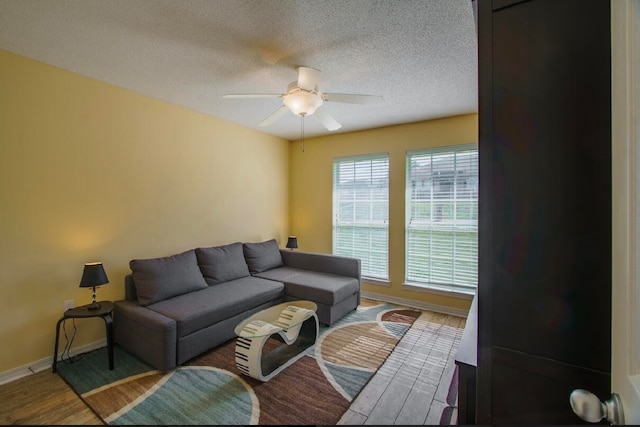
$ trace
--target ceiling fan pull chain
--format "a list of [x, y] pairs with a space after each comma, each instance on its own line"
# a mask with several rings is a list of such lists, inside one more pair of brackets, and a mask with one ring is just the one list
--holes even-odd
[[303, 114], [301, 114], [301, 152], [304, 152], [304, 119], [305, 115]]

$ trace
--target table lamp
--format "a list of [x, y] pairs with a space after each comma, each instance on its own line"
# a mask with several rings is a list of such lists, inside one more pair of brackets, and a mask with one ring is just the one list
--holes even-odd
[[109, 283], [108, 279], [101, 262], [91, 262], [85, 264], [81, 280], [80, 287], [92, 287], [92, 303], [86, 307], [90, 310], [95, 310], [100, 309], [100, 304], [96, 302], [96, 287]]
[[288, 248], [292, 250], [296, 248], [298, 248], [297, 237], [295, 236], [289, 236], [288, 239], [286, 246], [286, 248]]

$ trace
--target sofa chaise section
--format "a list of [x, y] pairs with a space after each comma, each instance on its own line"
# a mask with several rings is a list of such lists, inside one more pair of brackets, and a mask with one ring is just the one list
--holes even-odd
[[339, 256], [286, 250], [280, 249], [282, 261], [282, 266], [260, 272], [254, 273], [255, 276], [285, 283], [285, 301], [290, 301], [303, 299], [315, 302], [317, 306], [317, 315], [320, 322], [330, 326], [360, 304], [361, 294], [361, 267], [359, 259]]

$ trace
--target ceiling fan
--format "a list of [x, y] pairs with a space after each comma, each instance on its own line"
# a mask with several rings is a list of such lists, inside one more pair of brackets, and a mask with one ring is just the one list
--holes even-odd
[[298, 80], [290, 83], [286, 93], [276, 94], [272, 93], [232, 94], [223, 95], [224, 98], [256, 98], [275, 97], [283, 99], [283, 105], [277, 110], [264, 119], [258, 126], [267, 126], [274, 122], [288, 111], [302, 117], [314, 114], [318, 117], [324, 127], [331, 131], [339, 129], [341, 125], [322, 108], [324, 102], [333, 102], [369, 105], [383, 102], [383, 96], [339, 93], [324, 93], [319, 90], [317, 83], [320, 73], [318, 69], [300, 66], [298, 70]]

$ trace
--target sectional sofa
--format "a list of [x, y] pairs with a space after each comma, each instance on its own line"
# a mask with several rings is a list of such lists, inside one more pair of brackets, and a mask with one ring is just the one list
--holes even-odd
[[359, 305], [361, 292], [361, 261], [355, 258], [280, 249], [275, 239], [256, 243], [235, 242], [226, 245], [194, 249], [171, 256], [149, 259], [135, 259], [130, 261], [131, 273], [125, 277], [125, 298], [114, 304], [114, 336], [116, 343], [160, 371], [167, 371], [235, 337], [234, 329], [243, 319], [256, 312], [282, 302], [297, 300], [307, 300], [316, 302], [318, 321], [329, 326]]

